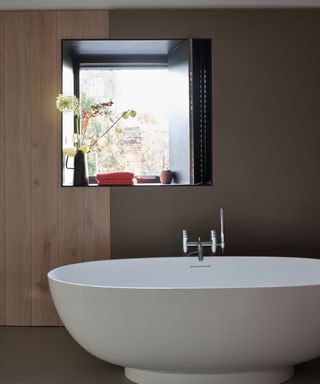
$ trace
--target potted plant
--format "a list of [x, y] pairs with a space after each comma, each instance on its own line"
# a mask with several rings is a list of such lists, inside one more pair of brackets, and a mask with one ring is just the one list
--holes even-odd
[[165, 158], [164, 154], [163, 156], [162, 163], [162, 170], [160, 171], [160, 175], [159, 175], [161, 183], [164, 184], [170, 184], [173, 178], [174, 174], [169, 168], [169, 166], [166, 161]]

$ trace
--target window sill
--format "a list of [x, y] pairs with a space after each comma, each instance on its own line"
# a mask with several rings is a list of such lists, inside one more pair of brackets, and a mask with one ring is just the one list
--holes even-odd
[[62, 185], [62, 187], [67, 187], [67, 188], [71, 187], [76, 188], [95, 188], [95, 187], [99, 188], [108, 187], [106, 188], [115, 187], [119, 188], [125, 187], [129, 188], [150, 187], [182, 187], [203, 186], [211, 186], [211, 184], [209, 185], [202, 185], [182, 184], [173, 184], [149, 183], [139, 183], [137, 184], [132, 185], [114, 184], [106, 185], [90, 184], [87, 186], [80, 186], [66, 185]]

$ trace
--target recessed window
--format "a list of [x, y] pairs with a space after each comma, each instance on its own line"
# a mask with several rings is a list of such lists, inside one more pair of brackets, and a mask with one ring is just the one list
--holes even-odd
[[[88, 163], [89, 185], [97, 185], [96, 176], [119, 172], [134, 175], [134, 187], [145, 183], [160, 184], [159, 174], [172, 181], [172, 185], [212, 185], [211, 118], [211, 39], [109, 40], [81, 40], [67, 39], [62, 41], [62, 94], [67, 95], [74, 95], [78, 106], [79, 98], [81, 108], [76, 110], [75, 119], [72, 112], [65, 112], [62, 117], [62, 184], [66, 186], [88, 185], [88, 178], [81, 177], [84, 183], [76, 184], [75, 177], [78, 169], [84, 170], [83, 164]], [[130, 118], [123, 118], [109, 130], [117, 116], [127, 116], [124, 111], [128, 111]], [[98, 109], [107, 107], [111, 109], [112, 113]]]

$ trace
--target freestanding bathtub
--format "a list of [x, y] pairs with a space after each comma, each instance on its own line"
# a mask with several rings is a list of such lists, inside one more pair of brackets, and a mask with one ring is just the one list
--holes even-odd
[[51, 293], [58, 312], [66, 328], [77, 342], [90, 353], [103, 360], [125, 367], [125, 375], [134, 382], [144, 384], [269, 384], [284, 382], [293, 375], [294, 365], [320, 356], [320, 260], [312, 259], [273, 257], [207, 257], [201, 262], [195, 257], [163, 258], [113, 260], [88, 262], [64, 266], [51, 271], [48, 275]]

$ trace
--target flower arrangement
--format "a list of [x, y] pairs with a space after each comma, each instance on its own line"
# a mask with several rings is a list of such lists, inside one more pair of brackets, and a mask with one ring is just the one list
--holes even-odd
[[[56, 103], [57, 109], [61, 112], [73, 112], [74, 114], [76, 125], [76, 129], [72, 138], [74, 146], [70, 148], [65, 148], [64, 153], [68, 156], [75, 156], [78, 151], [82, 151], [84, 154], [90, 152], [96, 145], [100, 139], [104, 136], [123, 119], [136, 116], [136, 111], [130, 110], [125, 111], [119, 116], [114, 119], [112, 110], [113, 102], [110, 101], [91, 105], [89, 111], [81, 111], [80, 104], [80, 100], [74, 95], [59, 94], [56, 99]], [[108, 116], [111, 123], [102, 134], [96, 136], [87, 134], [89, 124], [91, 119], [99, 116]]]

